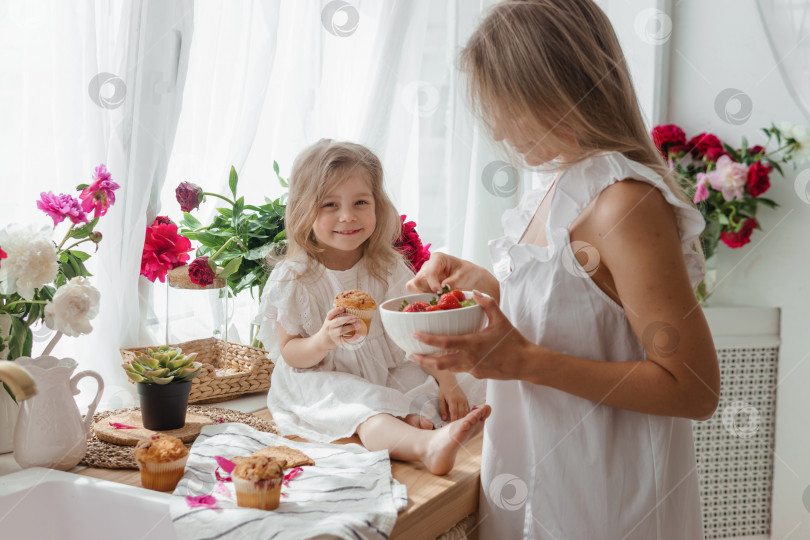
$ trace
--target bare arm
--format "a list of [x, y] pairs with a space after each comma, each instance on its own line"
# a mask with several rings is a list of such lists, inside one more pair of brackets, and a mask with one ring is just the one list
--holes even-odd
[[618, 296], [634, 331], [646, 351], [648, 359], [629, 359], [619, 362], [596, 361], [551, 351], [525, 339], [509, 322], [492, 299], [481, 297], [476, 299], [486, 311], [491, 323], [483, 332], [466, 336], [420, 336], [425, 343], [457, 352], [438, 358], [414, 355], [414, 359], [424, 366], [430, 364], [440, 369], [468, 371], [478, 378], [519, 379], [555, 388], [609, 406], [651, 414], [685, 417], [700, 420], [710, 417], [718, 405], [720, 382], [716, 353], [706, 320], [695, 298], [683, 259], [673, 211], [660, 193], [645, 183], [624, 181], [604, 190], [591, 218], [599, 235], [590, 239], [614, 280]]
[[319, 331], [310, 337], [304, 337], [300, 335], [290, 335], [277, 323], [278, 340], [282, 357], [287, 364], [295, 368], [302, 369], [313, 367], [323, 360], [329, 352], [336, 348], [340, 343], [348, 341], [344, 334], [349, 327], [354, 327], [356, 334], [363, 325], [359, 320], [353, 317], [340, 317], [346, 310], [342, 308], [334, 308], [327, 313], [327, 318]]
[[429, 292], [438, 293], [446, 284], [454, 289], [467, 290], [478, 290], [491, 296], [497, 300], [500, 293], [500, 286], [498, 280], [486, 269], [470, 262], [447, 254], [437, 252], [431, 255], [430, 259], [425, 263], [418, 273], [407, 285], [408, 290], [415, 292]]

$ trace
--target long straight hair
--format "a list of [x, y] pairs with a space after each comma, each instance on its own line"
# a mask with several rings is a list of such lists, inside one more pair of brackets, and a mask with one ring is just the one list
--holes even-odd
[[[303, 151], [295, 160], [289, 182], [289, 192], [285, 215], [285, 222], [287, 233], [287, 251], [285, 260], [298, 261], [320, 261], [320, 254], [325, 250], [318, 245], [313, 232], [313, 226], [326, 195], [345, 181], [350, 174], [361, 172], [368, 181], [375, 203], [376, 226], [370, 237], [364, 244], [365, 264], [373, 277], [385, 283], [402, 256], [393, 246], [400, 233], [400, 218], [394, 206], [385, 192], [383, 170], [380, 160], [371, 150], [359, 144], [322, 139]], [[315, 266], [310, 264], [305, 275]]]
[[[520, 119], [529, 126], [552, 128], [576, 140], [581, 153], [571, 164], [605, 151], [615, 151], [650, 168], [662, 177], [675, 196], [694, 206], [685, 196], [674, 175], [655, 146], [645, 126], [630, 75], [617, 37], [607, 15], [591, 0], [507, 0], [496, 5], [472, 35], [460, 55], [460, 69], [467, 79], [468, 98], [476, 113], [493, 132], [497, 121]], [[560, 147], [565, 145], [565, 139], [549, 134], [550, 142]], [[699, 242], [695, 242], [696, 251], [702, 252]], [[514, 151], [506, 146], [507, 152], [514, 158]]]

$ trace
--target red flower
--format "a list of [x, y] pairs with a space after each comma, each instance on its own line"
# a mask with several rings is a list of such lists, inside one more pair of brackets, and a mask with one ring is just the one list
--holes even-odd
[[152, 225], [161, 224], [174, 224], [172, 220], [167, 216], [157, 216], [152, 224]]
[[94, 218], [105, 215], [109, 207], [114, 204], [115, 200], [114, 191], [121, 187], [111, 179], [111, 175], [107, 170], [105, 164], [100, 164], [95, 170], [92, 184], [81, 192], [80, 197], [82, 204], [82, 209], [88, 213], [94, 209]]
[[672, 146], [678, 146], [686, 144], [686, 136], [683, 130], [678, 126], [673, 124], [656, 126], [652, 131], [652, 137], [655, 145], [664, 157], [667, 158]]
[[418, 234], [415, 229], [416, 225], [413, 221], [405, 222], [406, 216], [401, 214], [401, 219], [402, 223], [400, 235], [394, 246], [410, 262], [416, 273], [429, 258], [430, 254], [429, 250], [430, 244], [423, 246]]
[[7, 253], [2, 250], [2, 248], [0, 248], [0, 260], [1, 260], [8, 257]]
[[715, 135], [708, 133], [702, 133], [689, 140], [688, 145], [691, 149], [692, 156], [695, 158], [701, 157], [707, 154], [708, 150], [714, 148], [723, 150], [723, 146], [720, 140]]
[[203, 199], [203, 191], [201, 187], [189, 182], [181, 182], [176, 189], [176, 200], [180, 205], [183, 212], [190, 212], [194, 209], [198, 208]]
[[140, 273], [153, 282], [157, 279], [164, 283], [168, 270], [184, 264], [191, 258], [188, 253], [192, 248], [190, 240], [177, 234], [177, 226], [173, 224], [157, 224], [146, 228], [146, 234]]
[[770, 187], [769, 174], [770, 171], [767, 166], [763, 165], [761, 161], [757, 161], [750, 166], [747, 175], [747, 191], [751, 196], [756, 197], [767, 191]]
[[764, 153], [764, 149], [763, 147], [759, 145], [754, 145], [756, 146], [750, 147], [747, 151], [748, 155], [753, 156], [759, 155]]
[[209, 257], [197, 257], [189, 266], [188, 273], [191, 281], [196, 284], [202, 286], [207, 286], [214, 282], [216, 275], [209, 265]]
[[721, 232], [720, 238], [725, 244], [731, 248], [739, 248], [750, 242], [750, 238], [753, 231], [758, 224], [755, 218], [746, 218], [739, 232], [729, 232], [725, 231]]
[[708, 162], [715, 162], [721, 157], [725, 155], [729, 155], [723, 148], [717, 147], [713, 147], [707, 149], [704, 155], [704, 160]]

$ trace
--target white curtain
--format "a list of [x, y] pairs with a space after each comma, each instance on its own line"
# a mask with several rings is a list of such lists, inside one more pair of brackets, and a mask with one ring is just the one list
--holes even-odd
[[810, 121], [810, 4], [805, 0], [757, 0], [757, 5], [776, 63], [790, 93], [808, 121]]
[[[161, 188], [176, 123], [192, 25], [192, 2], [188, 0], [166, 3], [157, 0], [80, 2], [12, 0], [0, 3], [0, 70], [6, 75], [0, 83], [0, 98], [4, 104], [0, 140], [0, 161], [4, 162], [3, 189], [0, 210], [4, 223], [50, 223], [49, 219], [35, 207], [40, 191], [73, 193], [76, 185], [88, 182], [95, 166], [104, 162], [121, 188], [116, 194], [116, 203], [101, 220], [98, 229], [105, 236], [88, 267], [102, 296], [99, 316], [93, 321], [94, 332], [80, 338], [62, 338], [54, 354], [75, 357], [81, 368], [100, 371], [107, 385], [102, 406], [114, 407], [132, 404], [131, 389], [120, 368], [119, 347], [132, 340], [138, 328], [137, 282], [147, 208], [154, 204]], [[37, 330], [33, 353], [40, 355], [51, 332]]]

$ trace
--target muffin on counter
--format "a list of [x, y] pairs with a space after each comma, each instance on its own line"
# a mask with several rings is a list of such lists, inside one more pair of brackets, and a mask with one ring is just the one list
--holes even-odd
[[284, 477], [283, 468], [284, 462], [265, 456], [250, 456], [239, 461], [231, 476], [235, 488], [237, 499], [237, 504], [242, 507], [247, 507], [265, 510], [273, 510], [279, 507], [282, 482]]
[[158, 434], [146, 440], [141, 441], [135, 446], [134, 455], [141, 473], [141, 483], [144, 488], [160, 491], [173, 491], [179, 481], [183, 477], [185, 465], [188, 458], [189, 451], [179, 438]]

